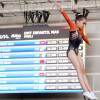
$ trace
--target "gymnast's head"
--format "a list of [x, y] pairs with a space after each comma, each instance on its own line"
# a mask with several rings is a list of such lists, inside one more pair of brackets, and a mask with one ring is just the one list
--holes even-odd
[[77, 26], [79, 29], [83, 29], [84, 25], [88, 24], [87, 23], [87, 18], [79, 13], [76, 14], [75, 22]]

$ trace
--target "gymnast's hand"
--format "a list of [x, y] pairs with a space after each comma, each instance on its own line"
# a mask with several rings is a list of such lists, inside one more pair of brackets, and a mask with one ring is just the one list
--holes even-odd
[[60, 12], [63, 12], [63, 10], [59, 4], [55, 1], [54, 5], [58, 8]]
[[90, 47], [91, 45], [91, 43], [89, 42]]

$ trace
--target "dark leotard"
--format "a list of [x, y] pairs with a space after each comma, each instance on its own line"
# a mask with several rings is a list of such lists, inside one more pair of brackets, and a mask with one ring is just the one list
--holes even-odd
[[68, 46], [67, 57], [70, 50], [74, 50], [76, 55], [78, 55], [78, 48], [82, 41], [82, 38], [87, 44], [91, 44], [90, 43], [85, 35], [84, 36], [83, 30], [78, 28], [75, 24], [75, 23], [72, 22], [64, 11], [60, 13], [62, 13], [62, 15], [63, 15], [70, 26], [70, 30], [69, 41], [69, 48]]
[[69, 41], [69, 45], [67, 53], [67, 56], [70, 50], [74, 50], [77, 56], [78, 54], [78, 48], [82, 41], [82, 35], [80, 35], [79, 36], [78, 31], [72, 31], [71, 33], [70, 31]]

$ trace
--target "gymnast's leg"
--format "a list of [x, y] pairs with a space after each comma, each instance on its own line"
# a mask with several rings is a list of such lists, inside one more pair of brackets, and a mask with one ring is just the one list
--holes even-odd
[[68, 53], [68, 57], [71, 62], [75, 68], [76, 69], [79, 81], [82, 87], [85, 92], [88, 92], [88, 90], [86, 86], [83, 78], [83, 74], [81, 66], [79, 62], [78, 57], [73, 50], [70, 50]]
[[95, 93], [93, 93], [88, 81], [85, 71], [83, 61], [79, 53], [78, 55], [78, 59], [82, 68], [83, 76], [84, 81], [86, 86], [88, 90], [91, 94], [96, 100], [99, 99], [93, 94]]
[[71, 61], [77, 72], [78, 78], [81, 86], [84, 92], [83, 95], [93, 100], [94, 99], [90, 93], [89, 92], [86, 86], [84, 81], [83, 76], [82, 68], [78, 59], [78, 57], [73, 50], [70, 50], [68, 53], [68, 57], [70, 61]]
[[89, 84], [85, 71], [83, 62], [81, 57], [79, 53], [78, 55], [78, 59], [82, 69], [83, 74], [83, 78], [86, 86], [89, 92], [91, 92], [92, 91]]

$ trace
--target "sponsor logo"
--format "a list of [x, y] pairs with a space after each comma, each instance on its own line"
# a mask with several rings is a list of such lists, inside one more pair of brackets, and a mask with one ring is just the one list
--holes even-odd
[[21, 39], [21, 34], [13, 34], [12, 33], [11, 38], [17, 39]]
[[9, 39], [9, 37], [6, 33], [6, 35], [0, 35], [0, 39]]

